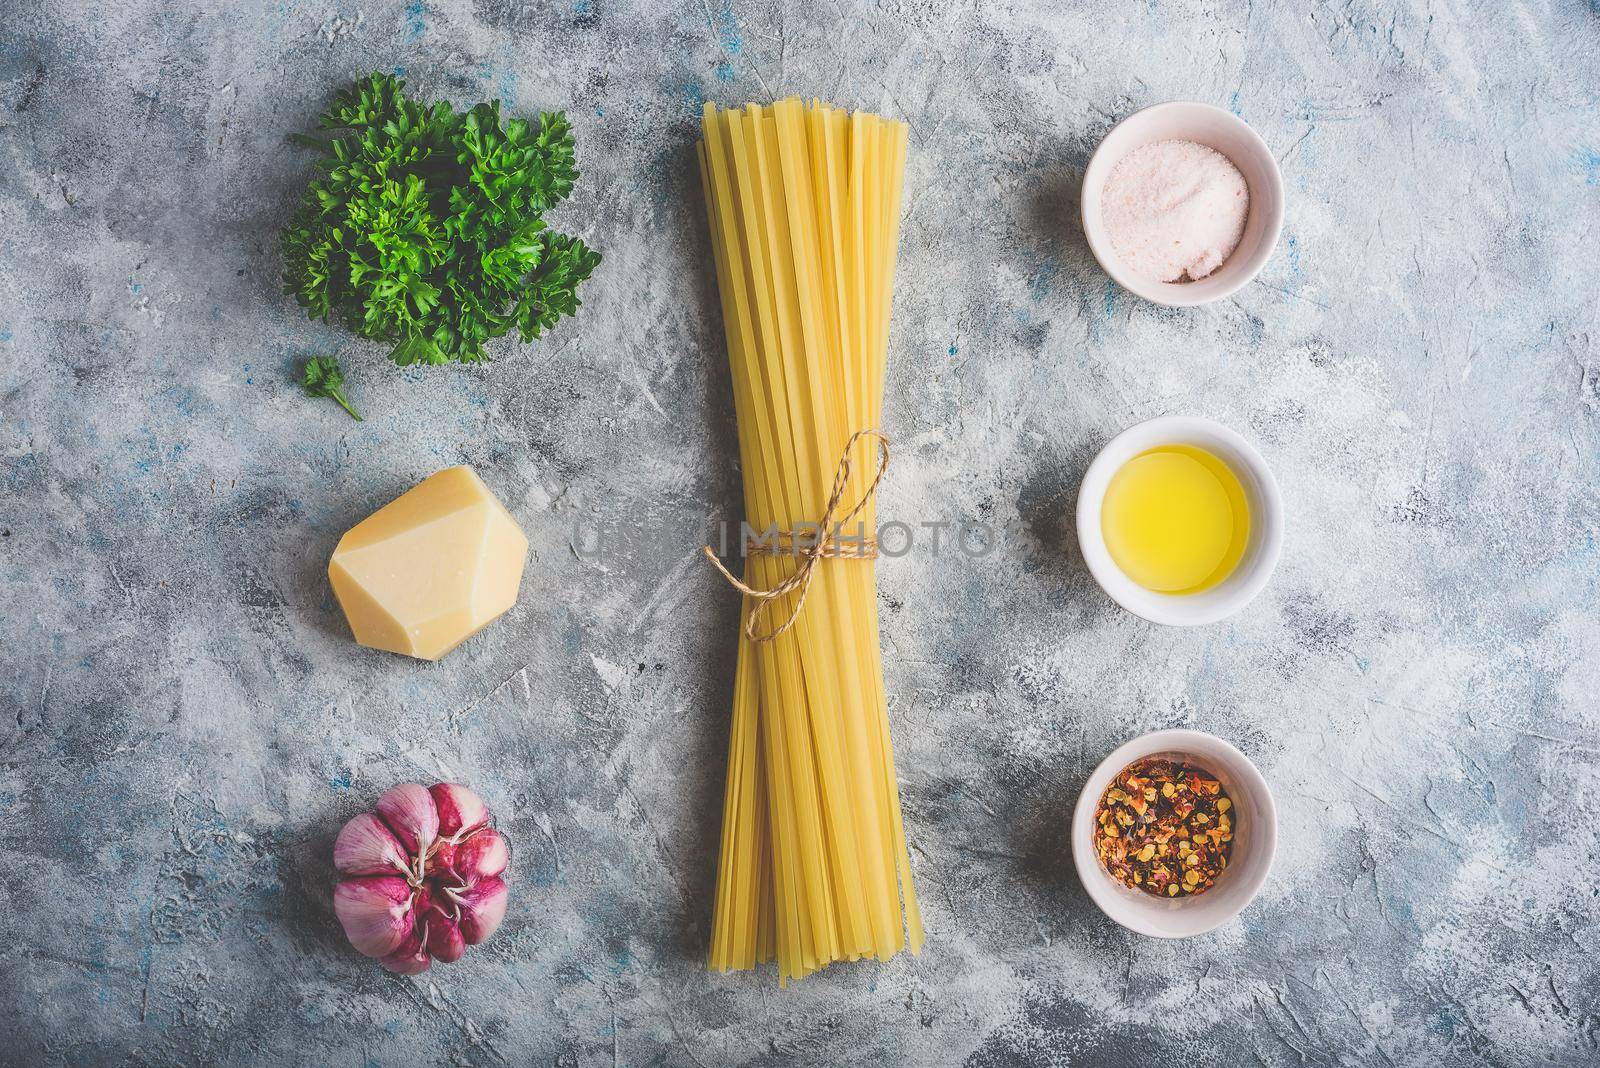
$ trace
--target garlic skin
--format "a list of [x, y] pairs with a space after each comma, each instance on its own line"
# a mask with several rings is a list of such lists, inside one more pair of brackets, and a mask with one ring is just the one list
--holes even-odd
[[412, 931], [415, 917], [412, 909], [414, 890], [407, 879], [397, 876], [364, 876], [345, 880], [336, 887], [334, 898], [335, 911], [352, 946], [366, 956], [383, 957], [395, 951]]
[[435, 960], [448, 964], [462, 959], [468, 947], [487, 940], [503, 922], [510, 896], [502, 875], [510, 861], [509, 842], [489, 824], [490, 812], [478, 794], [459, 784], [441, 783], [428, 787], [405, 782], [389, 789], [375, 802], [376, 813], [361, 813], [345, 823], [334, 843], [334, 865], [346, 878], [334, 888], [334, 910], [352, 946], [391, 972], [413, 976], [429, 969]]
[[460, 929], [467, 945], [477, 945], [492, 935], [504, 919], [509, 899], [508, 887], [499, 877], [490, 877], [461, 891], [447, 890], [446, 894], [460, 909]]
[[509, 851], [504, 839], [495, 829], [486, 827], [472, 835], [455, 847], [452, 866], [455, 873], [464, 881], [471, 884], [490, 877], [497, 876], [506, 870], [510, 860]]
[[425, 923], [419, 923], [413, 927], [412, 931], [395, 951], [378, 959], [380, 965], [390, 971], [406, 975], [420, 974], [431, 966], [432, 960], [425, 943]]
[[334, 845], [334, 864], [339, 871], [348, 875], [408, 875], [411, 869], [403, 844], [377, 816], [371, 813], [362, 813], [348, 821], [339, 833]]
[[435, 901], [424, 918], [427, 930], [427, 950], [442, 963], [452, 963], [460, 959], [466, 951], [466, 943], [458, 924], [445, 910], [443, 905]]
[[395, 835], [412, 857], [422, 856], [437, 838], [439, 829], [439, 815], [430, 792], [419, 784], [405, 783], [393, 787], [380, 796], [375, 806], [377, 814]]
[[488, 808], [480, 796], [465, 786], [452, 783], [440, 783], [428, 788], [438, 814], [438, 833], [443, 837], [454, 842], [487, 824], [489, 817]]
[[447, 838], [439, 838], [425, 863], [426, 874], [431, 878], [441, 879], [450, 885], [457, 885], [464, 881], [455, 875], [456, 854], [459, 847]]

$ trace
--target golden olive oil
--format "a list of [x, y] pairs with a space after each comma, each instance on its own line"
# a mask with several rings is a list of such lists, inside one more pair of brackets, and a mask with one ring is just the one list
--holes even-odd
[[1129, 460], [1113, 474], [1102, 504], [1102, 533], [1111, 557], [1130, 579], [1149, 590], [1171, 594], [1193, 594], [1212, 588], [1226, 579], [1239, 563], [1248, 540], [1250, 525], [1249, 507], [1240, 480], [1229, 466], [1213, 454], [1194, 446], [1177, 444], [1155, 447]]

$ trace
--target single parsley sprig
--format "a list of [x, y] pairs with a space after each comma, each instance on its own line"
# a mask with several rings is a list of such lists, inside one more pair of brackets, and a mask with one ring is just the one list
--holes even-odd
[[297, 142], [323, 148], [322, 170], [281, 235], [285, 288], [316, 319], [345, 318], [360, 336], [392, 344], [391, 357], [398, 364], [483, 361], [485, 342], [514, 330], [530, 342], [578, 307], [577, 286], [591, 275], [601, 258], [579, 239], [548, 230], [542, 214], [569, 195], [577, 176], [571, 127], [562, 113], [542, 113], [536, 125], [516, 118], [502, 123], [499, 100], [480, 104], [461, 114], [444, 101], [427, 107], [404, 94], [404, 81], [377, 72], [340, 93], [318, 124], [334, 134], [325, 141], [297, 136]]
[[305, 366], [301, 384], [306, 392], [313, 397], [328, 397], [334, 400], [341, 406], [357, 421], [362, 421], [362, 417], [355, 411], [342, 392], [344, 378], [336, 358], [332, 356], [319, 356], [309, 360]]

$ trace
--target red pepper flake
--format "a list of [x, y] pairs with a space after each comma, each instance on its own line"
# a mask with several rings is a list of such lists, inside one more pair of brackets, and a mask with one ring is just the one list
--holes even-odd
[[1094, 846], [1105, 871], [1124, 885], [1160, 897], [1193, 896], [1209, 889], [1227, 866], [1234, 834], [1234, 808], [1220, 782], [1199, 767], [1162, 758], [1147, 758], [1128, 766], [1110, 783], [1097, 808]]

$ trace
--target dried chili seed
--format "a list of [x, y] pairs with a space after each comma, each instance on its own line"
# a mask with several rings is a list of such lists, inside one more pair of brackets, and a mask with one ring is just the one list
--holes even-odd
[[[1123, 884], [1156, 896], [1195, 895], [1210, 889], [1227, 865], [1234, 835], [1233, 808], [1219, 781], [1196, 766], [1152, 757], [1124, 768], [1105, 791], [1096, 813], [1095, 850], [1106, 871]], [[1166, 862], [1170, 858], [1177, 871]]]

